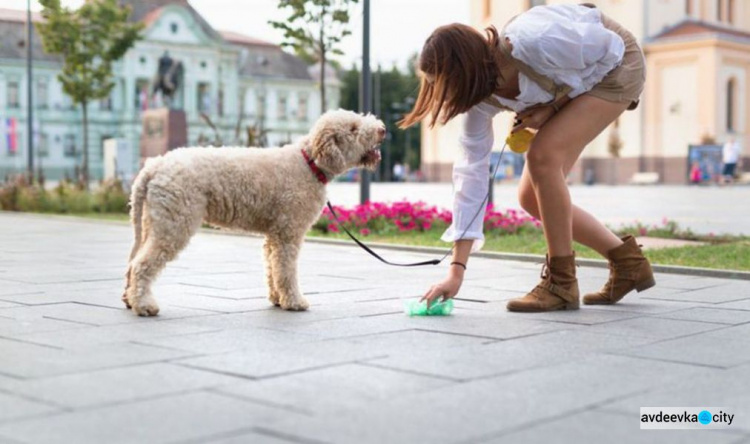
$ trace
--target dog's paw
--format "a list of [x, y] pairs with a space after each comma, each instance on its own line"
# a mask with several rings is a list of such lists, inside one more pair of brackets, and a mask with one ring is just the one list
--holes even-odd
[[128, 291], [124, 292], [121, 298], [122, 301], [128, 310], [132, 308], [127, 296], [127, 292]]
[[159, 307], [155, 300], [151, 298], [141, 298], [135, 302], [131, 304], [133, 312], [140, 316], [156, 316], [159, 311]]
[[281, 306], [279, 294], [275, 292], [270, 292], [268, 298], [269, 302], [275, 306]]
[[306, 311], [309, 307], [309, 303], [306, 299], [299, 297], [301, 298], [296, 298], [291, 300], [287, 300], [281, 301], [280, 305], [282, 309], [290, 311]]

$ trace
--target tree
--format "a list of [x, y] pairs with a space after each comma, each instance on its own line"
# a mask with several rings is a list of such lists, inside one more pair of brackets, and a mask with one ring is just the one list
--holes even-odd
[[140, 37], [142, 23], [128, 23], [129, 7], [121, 7], [117, 0], [87, 0], [77, 11], [61, 6], [60, 0], [39, 0], [43, 7], [42, 16], [44, 20], [37, 24], [45, 52], [52, 54], [58, 54], [64, 58], [62, 70], [58, 77], [64, 92], [77, 104], [81, 104], [83, 120], [83, 154], [82, 175], [86, 188], [89, 180], [88, 132], [88, 105], [93, 101], [108, 97], [115, 85], [112, 64], [122, 58]]
[[279, 9], [290, 9], [290, 14], [286, 21], [269, 21], [270, 25], [284, 32], [284, 41], [281, 46], [293, 48], [297, 54], [314, 58], [320, 65], [320, 78], [321, 112], [326, 111], [326, 64], [330, 54], [339, 55], [344, 53], [336, 46], [346, 37], [352, 33], [348, 28], [351, 6], [360, 0], [279, 0]]
[[[373, 82], [376, 86], [380, 82], [380, 88], [374, 92], [373, 97], [375, 102], [374, 109], [379, 111], [379, 116], [387, 126], [388, 139], [384, 144], [384, 159], [381, 165], [381, 177], [389, 177], [393, 163], [408, 163], [412, 170], [418, 169], [420, 164], [421, 133], [419, 124], [407, 131], [398, 128], [397, 123], [411, 107], [411, 103], [418, 88], [419, 82], [414, 66], [415, 55], [408, 63], [406, 71], [402, 71], [395, 66], [388, 70], [377, 71], [373, 73]], [[358, 67], [354, 66], [344, 72], [342, 76], [341, 108], [357, 111], [359, 106], [360, 86], [360, 72]]]

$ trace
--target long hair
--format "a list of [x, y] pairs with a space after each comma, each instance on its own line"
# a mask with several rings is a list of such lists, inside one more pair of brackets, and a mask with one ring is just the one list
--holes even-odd
[[405, 129], [430, 116], [430, 128], [437, 123], [445, 124], [456, 116], [467, 111], [491, 95], [496, 88], [499, 72], [497, 47], [499, 36], [497, 29], [493, 26], [486, 28], [485, 35], [469, 26], [455, 23], [437, 28], [426, 41], [419, 58], [417, 67], [420, 78], [420, 84], [418, 96], [413, 108], [399, 123], [400, 128]]

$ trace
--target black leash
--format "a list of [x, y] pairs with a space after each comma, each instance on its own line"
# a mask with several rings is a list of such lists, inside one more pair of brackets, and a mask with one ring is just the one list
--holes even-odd
[[[334, 222], [359, 246], [371, 255], [383, 263], [393, 266], [404, 267], [415, 267], [429, 265], [437, 265], [443, 262], [453, 251], [453, 247], [441, 258], [421, 262], [404, 264], [391, 262], [383, 258], [359, 240], [347, 229], [338, 220], [338, 216], [329, 200], [326, 204], [334, 218]], [[490, 194], [489, 188], [487, 194], [483, 200], [474, 216], [462, 234], [460, 238], [464, 238], [470, 227], [475, 221], [488, 201]], [[507, 141], [501, 151], [496, 165], [490, 176], [491, 184], [494, 184], [494, 177], [501, 163], [503, 155], [507, 146]]]

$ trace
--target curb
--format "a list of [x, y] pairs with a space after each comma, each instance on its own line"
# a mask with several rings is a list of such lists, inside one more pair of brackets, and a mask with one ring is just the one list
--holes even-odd
[[[725, 270], [691, 267], [651, 264], [654, 272], [669, 274], [702, 277], [708, 277], [750, 281], [750, 272], [735, 270]], [[0, 215], [19, 215], [50, 219], [67, 220], [97, 224], [105, 224], [123, 226], [129, 226], [130, 222], [126, 221], [95, 219], [73, 215], [65, 215], [30, 213], [23, 213], [0, 211]], [[542, 264], [546, 257], [541, 255], [481, 251], [472, 254], [472, 256], [489, 259], [537, 263]], [[367, 245], [378, 249], [425, 254], [432, 254], [443, 255], [447, 252], [446, 248], [412, 246], [397, 244], [387, 244], [374, 242]], [[329, 239], [307, 236], [304, 241], [311, 243], [344, 247], [357, 247], [357, 245], [347, 240]], [[200, 232], [209, 234], [229, 236], [240, 236], [260, 238], [264, 236], [251, 233], [205, 228], [201, 228]], [[604, 260], [579, 258], [575, 261], [581, 266], [596, 268], [608, 268], [608, 262]]]

